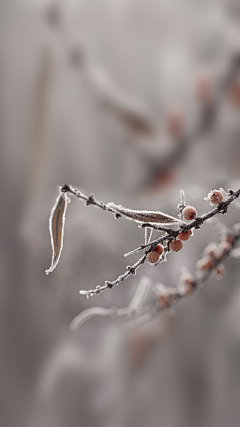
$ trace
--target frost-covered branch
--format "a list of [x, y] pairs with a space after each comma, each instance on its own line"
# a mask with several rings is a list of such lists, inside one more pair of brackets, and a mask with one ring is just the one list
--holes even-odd
[[[181, 232], [185, 232], [192, 229], [199, 229], [202, 224], [206, 221], [218, 214], [223, 214], [227, 212], [228, 207], [235, 199], [239, 197], [240, 193], [240, 188], [235, 192], [229, 189], [229, 197], [223, 202], [219, 203], [217, 207], [206, 214], [202, 215], [203, 216], [198, 217], [189, 224], [184, 224], [177, 230], [167, 229], [167, 234], [151, 242], [144, 244], [130, 252], [124, 255], [128, 256], [140, 251], [148, 248], [152, 245], [156, 245], [172, 238], [176, 238]], [[159, 230], [159, 227], [154, 224], [146, 223], [141, 225], [144, 229], [145, 227], [154, 228], [155, 230]]]
[[[180, 220], [158, 211], [141, 211], [124, 208], [120, 205], [116, 205], [112, 203], [105, 204], [101, 201], [96, 200], [93, 194], [87, 196], [75, 189], [67, 185], [60, 187], [60, 193], [51, 213], [49, 225], [52, 248], [52, 260], [51, 267], [45, 272], [48, 274], [54, 270], [59, 261], [63, 244], [63, 239], [65, 216], [68, 200], [66, 196], [71, 194], [84, 201], [86, 206], [91, 205], [114, 214], [116, 218], [121, 217], [132, 220], [141, 224], [141, 227], [146, 227], [145, 244], [125, 255], [126, 256], [142, 250], [144, 250], [144, 254], [136, 263], [131, 266], [127, 266], [126, 271], [113, 281], [105, 281], [105, 284], [90, 290], [81, 290], [80, 294], [88, 296], [87, 297], [100, 294], [104, 290], [113, 288], [126, 279], [132, 274], [136, 274], [137, 269], [147, 260], [151, 265], [157, 265], [161, 262], [166, 261], [167, 254], [171, 251], [179, 251], [182, 247], [182, 241], [188, 240], [191, 235], [191, 228], [199, 229], [204, 222], [218, 214], [227, 212], [228, 207], [240, 194], [240, 187], [237, 191], [229, 190], [227, 194], [223, 189], [213, 191], [209, 193], [207, 199], [212, 204], [217, 204], [217, 207], [206, 214], [198, 217], [195, 207], [185, 205], [185, 196], [182, 189], [180, 193], [181, 202], [178, 207], [180, 211]], [[166, 234], [151, 242], [151, 228], [166, 232]], [[171, 228], [164, 228], [163, 226], [175, 225], [180, 224], [179, 228], [175, 230]], [[189, 224], [182, 222], [192, 220]], [[165, 246], [160, 245], [165, 241]]]

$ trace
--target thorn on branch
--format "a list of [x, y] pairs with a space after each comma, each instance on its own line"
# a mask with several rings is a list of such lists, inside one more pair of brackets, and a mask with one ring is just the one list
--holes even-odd
[[95, 201], [93, 193], [92, 195], [91, 193], [88, 197], [88, 198], [85, 203], [85, 207], [86, 206], [93, 204], [94, 204]]

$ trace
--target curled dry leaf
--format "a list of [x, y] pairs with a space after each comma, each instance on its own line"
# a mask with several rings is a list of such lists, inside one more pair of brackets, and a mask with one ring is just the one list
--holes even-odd
[[52, 260], [51, 265], [49, 269], [45, 271], [47, 275], [55, 269], [59, 261], [63, 245], [64, 227], [65, 221], [65, 217], [68, 200], [66, 193], [61, 193], [58, 197], [54, 206], [51, 212], [49, 223], [49, 229], [51, 238], [52, 252]]
[[120, 214], [126, 218], [137, 222], [144, 223], [169, 224], [167, 225], [178, 224], [182, 222], [178, 219], [158, 211], [135, 210], [134, 210], [122, 207], [121, 205], [116, 205], [112, 202], [107, 204], [107, 208], [111, 208], [112, 210], [116, 211], [116, 214]]

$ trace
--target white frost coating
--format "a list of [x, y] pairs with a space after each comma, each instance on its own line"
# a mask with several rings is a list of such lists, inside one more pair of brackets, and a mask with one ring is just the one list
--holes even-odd
[[237, 248], [232, 250], [231, 249], [230, 256], [236, 258], [240, 258], [240, 247]]
[[[51, 239], [52, 253], [52, 260], [50, 268], [45, 271], [46, 275], [47, 275], [55, 269], [59, 261], [61, 254], [63, 246], [64, 228], [65, 223], [66, 213], [67, 206], [70, 200], [66, 195], [66, 193], [61, 193], [57, 198], [54, 206], [51, 212], [49, 220], [49, 230]], [[54, 244], [53, 227], [53, 221], [54, 215], [56, 212], [57, 207], [60, 202], [61, 198], [62, 199], [62, 203], [64, 203], [64, 208], [62, 216], [61, 238], [61, 242], [59, 250], [57, 254], [57, 246], [56, 248]], [[60, 209], [61, 208], [61, 204], [60, 204], [58, 209]]]
[[124, 206], [113, 204], [115, 203], [111, 202], [106, 205], [106, 207], [111, 209], [128, 219], [136, 222], [141, 223], [147, 222], [155, 224], [165, 224], [169, 225], [178, 224], [182, 222], [182, 221], [178, 219], [161, 212], [162, 211], [154, 211], [138, 210], [134, 210], [127, 208], [122, 207]]
[[148, 227], [146, 227], [145, 230], [145, 245], [149, 243], [150, 243], [151, 238], [153, 230], [152, 228]]
[[[71, 323], [70, 328], [73, 331], [75, 331], [79, 329], [82, 325], [93, 317], [96, 316], [107, 316], [111, 315], [112, 311], [109, 309], [107, 309], [99, 307], [93, 307], [85, 310], [75, 317]], [[81, 291], [85, 293], [87, 292], [85, 291]]]
[[143, 304], [148, 294], [151, 283], [151, 281], [149, 277], [145, 276], [143, 276], [141, 280], [134, 296], [132, 300], [129, 305], [129, 308], [134, 309], [140, 308]]

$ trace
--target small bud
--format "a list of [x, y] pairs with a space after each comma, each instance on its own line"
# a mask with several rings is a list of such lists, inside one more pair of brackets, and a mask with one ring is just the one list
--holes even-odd
[[210, 243], [210, 244], [206, 246], [204, 250], [204, 254], [215, 257], [217, 256], [218, 247], [217, 244], [213, 243]]
[[186, 206], [183, 210], [182, 212], [183, 216], [184, 219], [187, 220], [192, 220], [196, 218], [197, 214], [197, 212], [195, 208], [191, 206]]
[[173, 240], [169, 243], [171, 244], [169, 245], [171, 250], [176, 252], [181, 250], [182, 248], [182, 242], [179, 240]]
[[184, 272], [186, 273], [182, 273], [180, 277], [180, 280], [184, 286], [184, 295], [189, 294], [191, 293], [195, 284], [195, 277], [189, 272]]
[[189, 272], [185, 272], [181, 274], [180, 279], [181, 282], [188, 285], [194, 285], [195, 281], [195, 277]]
[[209, 194], [209, 198], [210, 202], [214, 204], [218, 204], [222, 202], [223, 200], [223, 195], [221, 191], [219, 190], [215, 190], [210, 193]]
[[169, 307], [176, 296], [177, 292], [176, 288], [172, 288], [161, 285], [159, 287], [158, 285], [159, 292], [157, 296], [158, 302], [160, 308], [165, 308]]
[[219, 264], [216, 268], [213, 269], [212, 273], [213, 277], [218, 278], [216, 279], [221, 280], [225, 274], [226, 272], [226, 270], [223, 264]]
[[222, 237], [223, 240], [221, 240], [230, 244], [232, 244], [234, 240], [234, 236], [230, 234], [224, 234]]
[[213, 260], [210, 256], [206, 256], [201, 259], [197, 261], [196, 266], [197, 269], [201, 271], [205, 271], [210, 270], [213, 266]]
[[158, 262], [159, 258], [159, 256], [158, 252], [154, 251], [152, 251], [148, 253], [147, 256], [147, 260], [150, 264], [154, 264]]
[[190, 238], [191, 234], [191, 230], [186, 230], [188, 231], [183, 232], [178, 235], [178, 239], [183, 240], [181, 241], [186, 241]]
[[218, 259], [219, 258], [221, 258], [225, 252], [226, 252], [231, 249], [231, 245], [230, 243], [226, 241], [223, 241], [219, 244], [217, 254]]

